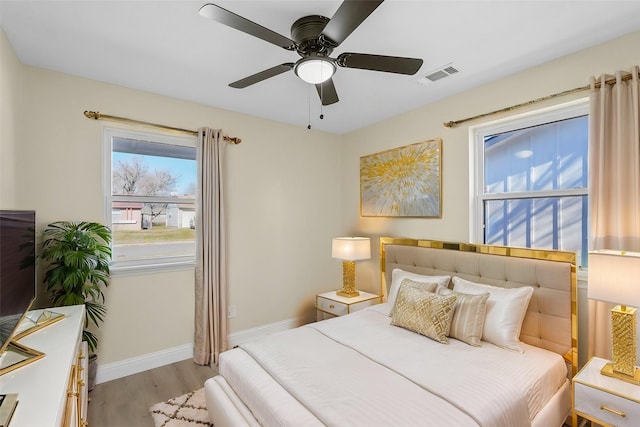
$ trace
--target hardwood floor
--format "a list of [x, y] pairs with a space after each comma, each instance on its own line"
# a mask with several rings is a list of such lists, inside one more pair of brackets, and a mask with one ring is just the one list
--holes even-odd
[[89, 394], [88, 427], [154, 427], [153, 420], [149, 412], [149, 408], [156, 403], [164, 401], [202, 387], [207, 378], [217, 375], [217, 369], [197, 365], [190, 359], [97, 385]]

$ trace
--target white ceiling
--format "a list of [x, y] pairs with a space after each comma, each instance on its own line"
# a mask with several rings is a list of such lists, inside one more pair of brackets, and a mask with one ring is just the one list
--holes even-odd
[[[333, 52], [332, 58], [346, 51], [423, 58], [425, 63], [415, 76], [410, 76], [353, 69], [339, 68], [334, 79], [340, 102], [323, 108], [324, 119], [320, 120], [320, 104], [315, 88], [288, 72], [243, 89], [229, 88], [228, 83], [285, 62], [296, 62], [298, 55], [200, 16], [197, 11], [205, 3], [212, 2], [288, 37], [291, 24], [302, 16], [316, 14], [331, 17], [341, 4], [340, 0], [277, 1], [265, 0], [246, 1], [192, 0], [170, 1], [60, 1], [0, 0], [0, 24], [20, 60], [26, 64], [306, 127], [309, 121], [313, 128], [341, 134], [559, 57], [640, 29], [640, 1], [455, 1], [386, 0]], [[434, 83], [419, 83], [427, 73], [450, 63], [461, 72]], [[117, 116], [119, 111], [102, 111]]]

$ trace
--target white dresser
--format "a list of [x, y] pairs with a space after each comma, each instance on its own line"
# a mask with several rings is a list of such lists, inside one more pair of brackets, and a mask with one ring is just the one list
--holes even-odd
[[0, 376], [0, 394], [18, 393], [18, 404], [8, 427], [33, 427], [37, 426], [56, 427], [79, 426], [86, 425], [87, 403], [87, 393], [86, 380], [87, 370], [86, 343], [81, 342], [84, 316], [84, 305], [67, 307], [56, 307], [49, 310], [66, 315], [63, 319], [30, 334], [19, 340], [19, 343], [38, 351], [45, 353], [45, 357]]

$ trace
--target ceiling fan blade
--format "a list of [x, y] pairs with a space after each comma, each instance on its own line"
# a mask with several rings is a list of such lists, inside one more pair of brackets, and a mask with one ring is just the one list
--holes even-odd
[[345, 0], [340, 6], [322, 32], [326, 38], [338, 45], [339, 45], [370, 15], [384, 0]]
[[275, 76], [290, 70], [293, 68], [294, 64], [292, 63], [284, 63], [268, 69], [267, 69], [242, 79], [229, 84], [230, 87], [241, 89]]
[[199, 11], [200, 15], [235, 29], [254, 36], [261, 39], [286, 49], [291, 50], [295, 48], [295, 42], [284, 36], [223, 8], [214, 4], [205, 4]]
[[419, 70], [423, 63], [423, 59], [366, 54], [358, 53], [343, 53], [338, 56], [336, 63], [341, 67], [362, 69], [403, 74], [412, 75]]
[[324, 82], [315, 85], [319, 96], [323, 105], [330, 105], [335, 103], [339, 101], [339, 99], [332, 79], [330, 78]]

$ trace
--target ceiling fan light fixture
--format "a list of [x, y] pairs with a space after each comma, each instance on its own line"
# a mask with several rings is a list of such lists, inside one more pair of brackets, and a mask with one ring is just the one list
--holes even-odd
[[295, 74], [304, 81], [311, 84], [316, 84], [324, 82], [332, 77], [336, 70], [336, 66], [333, 60], [329, 58], [319, 57], [313, 57], [301, 58], [295, 65], [294, 70]]

